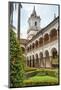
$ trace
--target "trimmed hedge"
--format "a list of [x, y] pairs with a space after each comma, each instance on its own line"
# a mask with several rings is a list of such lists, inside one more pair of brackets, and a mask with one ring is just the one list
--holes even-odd
[[34, 76], [39, 72], [35, 71], [31, 71], [26, 73], [25, 72], [25, 77], [28, 78]]
[[25, 70], [25, 72], [28, 72], [38, 70], [36, 68], [28, 67], [26, 67]]
[[37, 76], [44, 76], [48, 75], [49, 76], [58, 77], [58, 70], [48, 69], [36, 69], [32, 71], [31, 70], [25, 73], [25, 77], [28, 78], [32, 77], [36, 75]]

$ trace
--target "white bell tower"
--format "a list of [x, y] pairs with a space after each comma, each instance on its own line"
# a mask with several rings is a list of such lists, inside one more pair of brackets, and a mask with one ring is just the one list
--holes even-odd
[[32, 13], [29, 19], [28, 20], [29, 28], [27, 32], [29, 41], [31, 38], [32, 40], [32, 38], [40, 29], [40, 19], [41, 21], [40, 16], [37, 16], [35, 9], [35, 5]]

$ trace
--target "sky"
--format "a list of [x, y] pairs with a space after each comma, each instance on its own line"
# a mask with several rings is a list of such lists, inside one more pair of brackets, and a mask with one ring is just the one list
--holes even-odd
[[[21, 14], [20, 18], [21, 16], [20, 21], [20, 28], [21, 36], [22, 38], [26, 38], [27, 36], [27, 31], [29, 27], [28, 24], [28, 19], [32, 13], [34, 7], [35, 5], [35, 9], [38, 16], [40, 16], [41, 20], [40, 25], [41, 28], [43, 28], [49, 24], [54, 18], [54, 15], [55, 13], [57, 18], [58, 14], [58, 6], [57, 5], [53, 5], [41, 4], [28, 4], [22, 3]], [[17, 18], [17, 14], [18, 16], [17, 11], [18, 10], [14, 11], [13, 16], [13, 24], [17, 29], [17, 20], [18, 22]], [[18, 5], [17, 6], [18, 8]]]

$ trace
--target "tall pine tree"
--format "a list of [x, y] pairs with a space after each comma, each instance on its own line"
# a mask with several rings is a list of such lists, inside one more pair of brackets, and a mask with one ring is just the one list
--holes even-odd
[[10, 29], [10, 51], [9, 49], [10, 57], [9, 55], [10, 59], [9, 63], [10, 65], [9, 70], [9, 74], [10, 78], [9, 76], [10, 80], [9, 79], [10, 83], [9, 81], [9, 87], [22, 87], [23, 86], [24, 72], [24, 58], [22, 54], [22, 53], [19, 42], [18, 41], [16, 38], [16, 36], [14, 32], [13, 33], [12, 29]]

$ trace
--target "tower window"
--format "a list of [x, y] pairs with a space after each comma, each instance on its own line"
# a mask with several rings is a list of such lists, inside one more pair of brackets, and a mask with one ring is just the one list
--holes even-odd
[[35, 26], [37, 26], [37, 22], [35, 22]]

